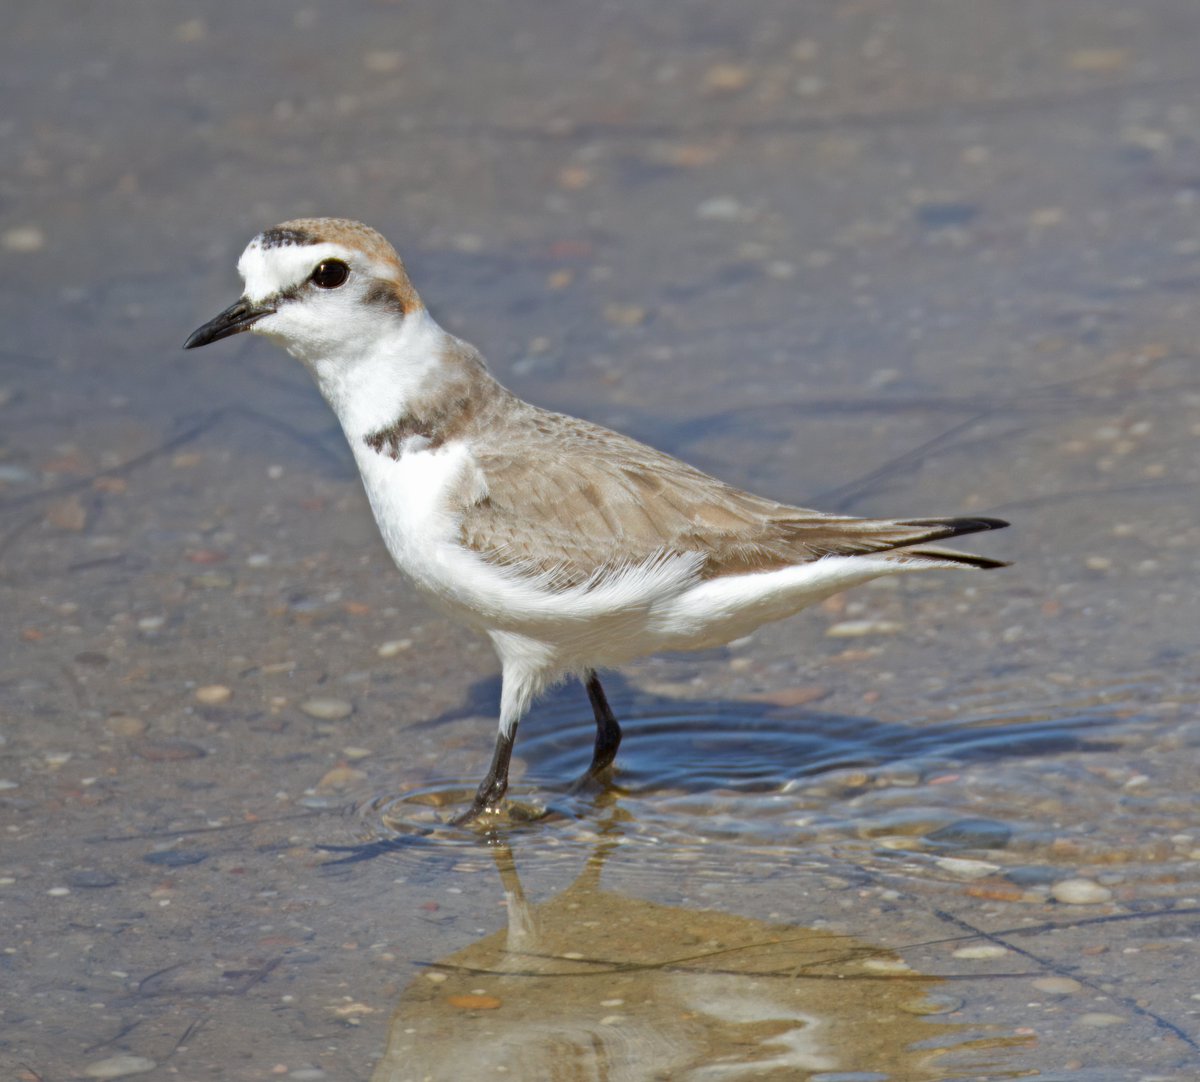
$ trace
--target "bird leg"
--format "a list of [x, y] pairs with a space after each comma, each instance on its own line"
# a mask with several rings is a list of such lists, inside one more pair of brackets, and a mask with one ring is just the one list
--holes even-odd
[[581, 781], [595, 778], [612, 765], [620, 745], [622, 734], [620, 726], [608, 703], [595, 671], [588, 670], [585, 686], [594, 712], [597, 729], [592, 761]]
[[452, 820], [453, 825], [463, 825], [470, 822], [486, 811], [499, 806], [508, 788], [508, 775], [511, 757], [515, 741], [516, 724], [508, 728], [500, 727], [490, 767], [485, 777], [478, 788], [471, 806], [464, 813]]

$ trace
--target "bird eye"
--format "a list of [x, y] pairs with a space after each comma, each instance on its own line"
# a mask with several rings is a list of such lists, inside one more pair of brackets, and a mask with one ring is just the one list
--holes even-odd
[[333, 289], [339, 287], [345, 283], [349, 275], [349, 267], [343, 260], [332, 259], [325, 260], [318, 264], [311, 274], [310, 279], [317, 287], [324, 289]]

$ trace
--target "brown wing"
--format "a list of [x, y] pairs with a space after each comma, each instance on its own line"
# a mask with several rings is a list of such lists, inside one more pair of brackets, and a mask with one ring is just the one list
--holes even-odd
[[[862, 554], [912, 546], [1002, 525], [997, 519], [957, 519], [893, 522], [828, 515], [788, 506], [736, 489], [646, 445], [584, 421], [530, 407], [519, 419], [522, 433], [520, 451], [483, 436], [474, 455], [487, 488], [458, 509], [462, 542], [494, 562], [549, 575], [562, 586], [583, 583], [612, 568], [638, 563], [659, 554], [702, 553], [701, 575], [706, 578], [779, 568], [833, 554]], [[988, 567], [995, 562], [962, 556], [962, 561]]]

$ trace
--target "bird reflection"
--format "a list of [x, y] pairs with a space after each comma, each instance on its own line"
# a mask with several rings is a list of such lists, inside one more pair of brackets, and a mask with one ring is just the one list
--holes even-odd
[[387, 1050], [371, 1082], [409, 1082], [494, 1077], [553, 1082], [737, 1082], [810, 1079], [833, 1072], [918, 1082], [961, 1077], [962, 1054], [1007, 1042], [971, 1040], [978, 1028], [927, 1017], [947, 1008], [932, 991], [940, 979], [915, 973], [896, 954], [843, 935], [721, 913], [661, 905], [607, 891], [600, 886], [602, 866], [616, 843], [602, 841], [573, 885], [543, 904], [528, 903], [509, 848], [499, 843], [492, 850], [506, 894], [508, 927], [430, 965], [405, 990], [391, 1020]]

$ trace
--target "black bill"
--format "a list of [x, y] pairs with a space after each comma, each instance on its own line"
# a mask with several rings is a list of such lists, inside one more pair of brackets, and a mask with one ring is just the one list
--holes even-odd
[[185, 342], [183, 348], [188, 349], [200, 347], [247, 330], [260, 319], [273, 313], [276, 309], [265, 305], [256, 305], [243, 297], [231, 305], [217, 316], [194, 331]]

